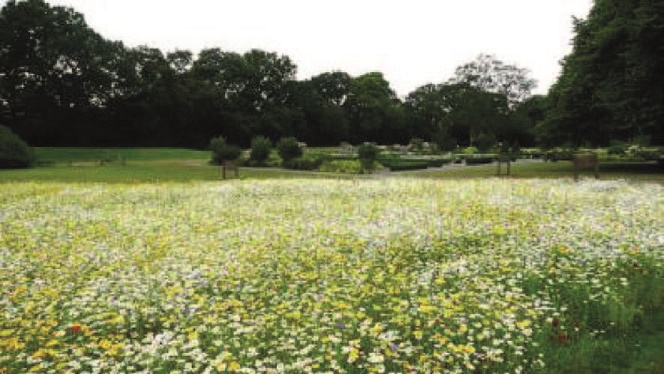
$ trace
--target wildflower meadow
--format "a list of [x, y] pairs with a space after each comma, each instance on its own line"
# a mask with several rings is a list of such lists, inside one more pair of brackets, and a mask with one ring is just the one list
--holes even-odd
[[473, 373], [554, 371], [568, 348], [593, 350], [610, 340], [633, 346], [649, 315], [664, 308], [664, 186], [619, 181], [521, 180], [497, 179], [453, 181], [387, 178], [358, 180], [253, 180], [125, 185], [14, 182], [0, 184], [0, 373], [38, 372], [113, 373], [320, 372], [337, 373], [442, 372]]

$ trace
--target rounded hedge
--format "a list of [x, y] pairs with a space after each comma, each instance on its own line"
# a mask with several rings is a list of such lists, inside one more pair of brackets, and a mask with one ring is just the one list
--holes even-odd
[[217, 165], [221, 165], [225, 161], [232, 161], [238, 159], [241, 154], [242, 150], [239, 146], [228, 144], [223, 136], [219, 136], [210, 140], [210, 149], [212, 152], [212, 163]]
[[17, 135], [11, 131], [8, 127], [0, 125], [0, 169], [17, 168], [28, 168], [33, 166], [35, 161], [35, 156], [33, 150]]
[[262, 136], [257, 136], [252, 139], [251, 143], [250, 160], [253, 161], [258, 165], [264, 165], [269, 158], [272, 147], [272, 143], [268, 137]]
[[292, 160], [300, 157], [303, 155], [303, 151], [300, 145], [298, 140], [294, 137], [282, 137], [278, 142], [276, 146], [279, 155], [282, 159], [285, 164]]

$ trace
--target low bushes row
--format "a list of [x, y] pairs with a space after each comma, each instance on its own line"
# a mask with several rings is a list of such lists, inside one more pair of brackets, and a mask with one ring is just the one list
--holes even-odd
[[486, 156], [484, 157], [477, 157], [467, 158], [465, 159], [466, 165], [471, 165], [488, 164], [494, 162], [495, 158], [495, 157], [491, 156], [491, 157]]

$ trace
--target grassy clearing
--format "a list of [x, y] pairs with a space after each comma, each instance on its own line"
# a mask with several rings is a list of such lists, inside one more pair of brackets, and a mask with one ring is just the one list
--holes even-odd
[[[54, 167], [44, 167], [21, 170], [0, 170], [0, 183], [16, 182], [20, 181], [78, 183], [159, 183], [205, 181], [221, 181], [221, 167], [209, 165], [206, 160], [175, 160], [161, 161], [127, 161], [124, 166], [117, 163], [100, 166], [84, 164], [70, 167], [65, 165], [58, 165]], [[332, 178], [336, 176], [320, 173], [298, 173], [277, 168], [240, 168], [240, 179], [278, 179], [299, 177], [318, 178]]]
[[4, 313], [0, 328], [0, 372], [138, 372], [290, 371], [295, 372], [574, 372], [661, 372], [662, 316], [664, 312], [664, 275], [663, 188], [660, 184], [636, 185], [622, 181], [516, 180], [438, 180], [389, 178], [377, 180], [284, 180], [172, 183], [129, 185], [30, 182], [0, 184], [0, 304]]
[[[109, 148], [105, 149], [85, 148], [36, 148], [39, 159], [50, 166], [26, 170], [0, 170], [0, 182], [21, 181], [76, 182], [127, 183], [183, 182], [220, 180], [220, 168], [207, 164], [211, 152], [171, 148]], [[653, 163], [633, 163], [603, 162], [600, 170], [602, 179], [623, 179], [637, 181], [664, 183], [664, 174], [659, 166]], [[479, 165], [481, 166], [446, 168], [442, 170], [424, 170], [395, 172], [386, 175], [409, 178], [459, 179], [494, 178], [496, 171], [496, 165]], [[554, 179], [572, 179], [573, 171], [571, 163], [567, 162], [550, 163], [522, 161], [512, 165], [512, 178], [523, 179], [539, 178]], [[367, 178], [341, 174], [293, 171], [275, 168], [242, 168], [240, 179], [303, 178]], [[111, 158], [113, 161], [100, 166], [97, 161]], [[314, 153], [330, 150], [316, 148], [309, 151]], [[592, 177], [591, 173], [582, 173], [582, 177]], [[367, 177], [385, 177], [381, 175]]]
[[[605, 162], [600, 165], [600, 179], [609, 180], [624, 179], [638, 181], [664, 183], [664, 170], [654, 162], [647, 163]], [[573, 165], [569, 162], [562, 161], [556, 162], [526, 161], [512, 162], [510, 178], [525, 179], [573, 179]], [[488, 178], [495, 177], [497, 172], [497, 165], [495, 164], [451, 168], [443, 170], [425, 170], [399, 173], [399, 175], [411, 177], [464, 179], [469, 178]], [[585, 178], [594, 178], [592, 171], [582, 171], [580, 175]], [[502, 175], [506, 173], [506, 166], [502, 164]]]
[[35, 150], [39, 161], [61, 163], [67, 163], [71, 161], [95, 161], [107, 159], [115, 160], [138, 161], [177, 160], [210, 160], [210, 151], [205, 151], [176, 148], [87, 148], [65, 147], [56, 148], [50, 147], [37, 147]]
[[[208, 164], [211, 152], [173, 148], [36, 148], [38, 159], [49, 166], [20, 170], [0, 170], [0, 182], [20, 181], [78, 183], [159, 183], [221, 180], [221, 168]], [[317, 178], [335, 178], [344, 177], [327, 174], [294, 172], [277, 168], [241, 168], [240, 179], [278, 179], [298, 177]], [[112, 160], [102, 165], [98, 164], [100, 160]]]

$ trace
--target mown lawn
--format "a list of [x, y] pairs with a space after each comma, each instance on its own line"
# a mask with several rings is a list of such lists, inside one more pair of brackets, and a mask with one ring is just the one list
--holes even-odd
[[[0, 182], [19, 181], [85, 182], [114, 183], [137, 183], [211, 181], [222, 179], [219, 167], [209, 165], [210, 151], [168, 148], [36, 148], [42, 167], [26, 170], [0, 170]], [[358, 178], [362, 179], [392, 176], [411, 178], [458, 179], [494, 178], [496, 175], [496, 164], [475, 166], [396, 172], [371, 176], [357, 176], [326, 173], [291, 171], [278, 168], [241, 168], [240, 179], [305, 178]], [[622, 179], [634, 181], [664, 183], [664, 172], [661, 167], [654, 163], [635, 163], [603, 162], [600, 168], [600, 178], [609, 180]], [[513, 164], [510, 178], [517, 179], [543, 178], [548, 179], [571, 179], [573, 175], [572, 163], [563, 161], [546, 163], [538, 161], [520, 161]], [[593, 178], [592, 172], [585, 171], [581, 173], [581, 178]], [[321, 148], [309, 150], [314, 152], [330, 150]], [[110, 160], [102, 165], [98, 164], [100, 160]]]
[[46, 162], [67, 163], [71, 161], [96, 161], [104, 159], [118, 160], [137, 161], [172, 160], [210, 160], [210, 151], [195, 150], [179, 148], [92, 148], [70, 147], [36, 147], [35, 150], [38, 160]]
[[[664, 183], [664, 169], [654, 162], [639, 163], [635, 162], [611, 162], [601, 162], [599, 170], [600, 179], [607, 180], [623, 179], [637, 181]], [[571, 162], [566, 161], [552, 162], [522, 160], [511, 164], [511, 174], [509, 178], [524, 179], [540, 178], [547, 179], [572, 179], [574, 170]], [[465, 178], [494, 178], [497, 174], [497, 164], [450, 168], [446, 170], [427, 170], [403, 172], [398, 175], [428, 178], [450, 178], [454, 179]], [[592, 170], [581, 170], [580, 178], [594, 178]], [[501, 174], [505, 179], [506, 167], [503, 163]]]

